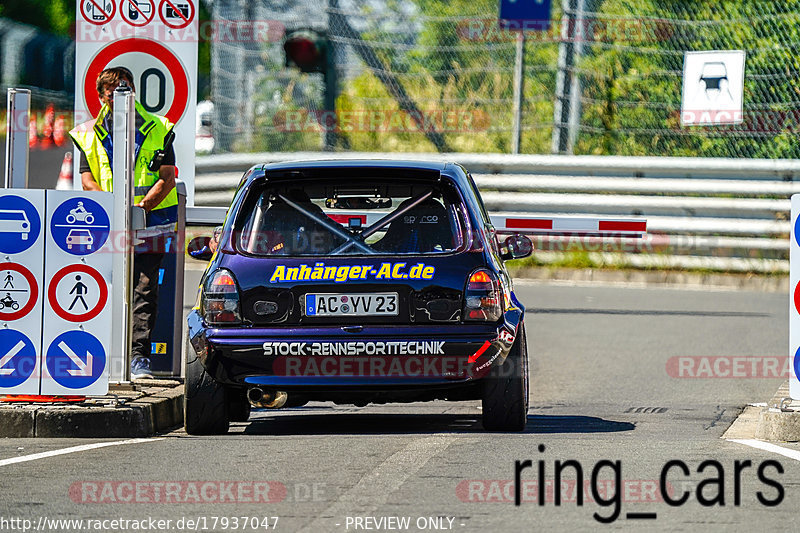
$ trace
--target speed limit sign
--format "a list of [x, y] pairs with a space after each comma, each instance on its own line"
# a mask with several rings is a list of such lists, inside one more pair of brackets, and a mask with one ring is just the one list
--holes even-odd
[[[180, 178], [187, 184], [187, 205], [193, 205], [194, 193], [194, 170], [196, 119], [198, 21], [191, 1], [170, 2], [164, 7], [154, 0], [119, 0], [119, 9], [105, 11], [102, 26], [91, 17], [81, 16], [81, 8], [85, 13], [87, 0], [77, 0], [76, 32], [75, 123], [81, 123], [96, 117], [101, 107], [96, 87], [97, 76], [105, 68], [123, 66], [132, 71], [136, 99], [147, 111], [166, 117], [175, 124], [175, 140], [173, 144]], [[75, 168], [75, 189], [80, 189], [80, 175]], [[74, 157], [75, 165], [80, 158]]]

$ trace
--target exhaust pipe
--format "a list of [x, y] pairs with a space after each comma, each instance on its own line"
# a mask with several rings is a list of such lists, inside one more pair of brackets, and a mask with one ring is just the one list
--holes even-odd
[[253, 387], [247, 390], [247, 398], [249, 402], [253, 407], [258, 408], [278, 409], [284, 406], [288, 398], [288, 394], [283, 391], [264, 390], [259, 387]]

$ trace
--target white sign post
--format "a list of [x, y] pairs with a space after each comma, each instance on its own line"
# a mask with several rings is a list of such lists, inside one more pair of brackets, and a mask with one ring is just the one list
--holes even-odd
[[[174, 147], [179, 176], [186, 184], [188, 205], [194, 204], [195, 143], [197, 74], [197, 49], [199, 33], [198, 15], [195, 0], [109, 0], [105, 3], [98, 0], [76, 0], [76, 95], [75, 110], [76, 124], [97, 116], [101, 106], [96, 88], [96, 78], [103, 69], [123, 65], [133, 73], [137, 100], [150, 112], [166, 117], [176, 124]], [[80, 189], [80, 175], [75, 168], [75, 188]]]
[[29, 128], [31, 92], [27, 89], [8, 88], [7, 100], [6, 157], [5, 182], [5, 188], [27, 188], [28, 183], [29, 155], [28, 126]]
[[790, 335], [789, 342], [789, 357], [791, 364], [789, 383], [790, 387], [790, 396], [796, 400], [800, 400], [800, 225], [800, 194], [796, 194], [791, 197], [791, 220], [792, 224], [790, 244], [790, 278], [789, 331]]
[[740, 50], [724, 51], [686, 52], [684, 58], [684, 67], [681, 116], [681, 125], [719, 125], [738, 124], [743, 122], [743, 92], [745, 57], [745, 52]]
[[46, 285], [44, 297], [46, 302], [42, 332], [42, 349], [44, 358], [41, 394], [52, 395], [63, 394], [102, 395], [108, 392], [108, 382], [111, 338], [113, 329], [111, 298], [112, 261], [117, 244], [111, 232], [113, 197], [109, 193], [94, 191], [78, 192], [49, 190], [47, 194], [47, 227], [45, 258], [45, 273]]

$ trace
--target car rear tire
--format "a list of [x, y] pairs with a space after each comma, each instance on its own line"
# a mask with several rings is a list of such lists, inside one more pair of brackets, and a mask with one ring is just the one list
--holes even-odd
[[200, 360], [195, 355], [191, 361], [187, 358], [185, 377], [184, 414], [184, 424], [186, 432], [193, 435], [215, 435], [227, 433], [229, 426], [229, 414], [225, 388], [214, 380], [207, 372]]
[[228, 406], [229, 420], [232, 422], [247, 422], [249, 419], [251, 411], [251, 405], [247, 399], [245, 391], [238, 389], [232, 389], [230, 388], [226, 391], [228, 399]]
[[519, 333], [503, 365], [493, 366], [489, 375], [483, 380], [482, 405], [482, 426], [489, 431], [498, 431], [519, 432], [524, 431], [527, 421], [529, 387], [528, 372], [528, 361], [526, 339], [524, 328], [521, 323]]

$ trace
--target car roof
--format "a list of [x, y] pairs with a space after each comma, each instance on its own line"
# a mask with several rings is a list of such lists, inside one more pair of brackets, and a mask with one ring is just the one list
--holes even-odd
[[414, 170], [421, 170], [442, 171], [447, 167], [448, 163], [444, 162], [401, 160], [377, 159], [331, 159], [327, 160], [299, 160], [265, 164], [260, 167], [263, 171], [282, 170], [294, 170], [328, 168], [400, 168]]

